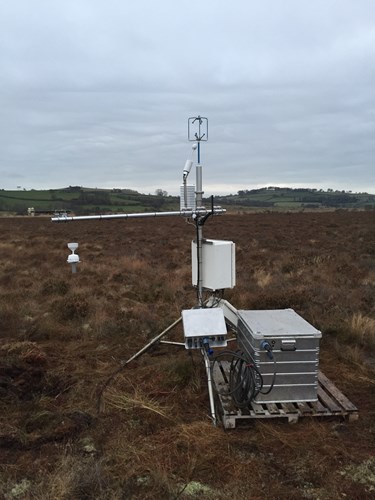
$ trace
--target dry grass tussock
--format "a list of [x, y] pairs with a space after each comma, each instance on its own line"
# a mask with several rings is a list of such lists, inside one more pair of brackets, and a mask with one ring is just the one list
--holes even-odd
[[359, 341], [362, 346], [374, 348], [375, 346], [375, 318], [365, 316], [360, 313], [355, 313], [352, 317], [349, 323], [351, 334]]
[[171, 409], [162, 404], [155, 398], [151, 397], [138, 388], [133, 386], [128, 380], [127, 382], [128, 388], [131, 389], [131, 394], [112, 388], [106, 391], [105, 396], [105, 400], [108, 405], [119, 410], [128, 411], [139, 409], [154, 413], [164, 418], [170, 419]]
[[268, 286], [272, 280], [272, 276], [271, 273], [263, 269], [259, 269], [254, 271], [254, 279], [258, 286], [262, 289]]
[[[206, 238], [231, 239], [237, 243], [237, 286], [224, 295], [238, 309], [291, 307], [322, 331], [321, 368], [360, 409], [360, 421], [350, 424], [345, 421], [304, 419], [293, 427], [284, 422], [258, 421], [230, 432], [211, 425], [206, 379], [201, 356], [173, 346], [158, 345], [120, 371], [103, 393], [104, 411], [97, 413], [98, 392], [110, 375], [162, 330], [179, 318], [182, 310], [196, 305], [195, 290], [191, 287], [190, 244], [196, 233], [179, 218], [55, 224], [44, 218], [0, 219], [0, 497], [10, 499], [139, 499], [214, 498], [304, 499], [371, 498], [371, 476], [358, 472], [372, 470], [375, 407], [373, 398], [375, 346], [374, 337], [375, 306], [374, 302], [375, 236], [372, 212], [336, 212], [321, 214], [256, 214], [208, 219], [203, 231]], [[68, 241], [78, 241], [81, 262], [75, 275], [66, 263]], [[181, 324], [168, 335], [168, 340], [182, 341]]]

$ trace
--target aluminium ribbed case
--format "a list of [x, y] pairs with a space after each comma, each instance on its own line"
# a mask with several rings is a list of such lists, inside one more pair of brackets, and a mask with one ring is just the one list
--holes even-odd
[[[281, 310], [238, 310], [238, 326], [237, 337], [239, 348], [250, 358], [261, 374], [263, 379], [263, 387], [262, 392], [267, 392], [274, 378], [274, 385], [269, 394], [258, 394], [254, 402], [277, 403], [300, 402], [311, 402], [317, 400], [319, 353], [319, 346], [322, 333], [306, 321], [292, 309], [283, 309]], [[264, 348], [264, 340], [270, 344], [274, 360], [270, 359], [267, 352]]]

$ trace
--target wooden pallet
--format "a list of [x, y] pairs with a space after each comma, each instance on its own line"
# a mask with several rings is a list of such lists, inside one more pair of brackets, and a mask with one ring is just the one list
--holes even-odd
[[285, 418], [290, 423], [295, 423], [302, 417], [337, 417], [346, 418], [350, 421], [358, 420], [359, 415], [358, 410], [349, 400], [321, 371], [318, 375], [318, 401], [314, 402], [272, 403], [251, 404], [249, 408], [241, 410], [235, 407], [230, 396], [224, 394], [229, 390], [226, 382], [218, 371], [215, 369], [213, 375], [216, 387], [219, 391], [216, 400], [216, 410], [222, 421], [224, 428], [229, 429], [235, 428], [238, 425], [249, 423], [251, 419]]

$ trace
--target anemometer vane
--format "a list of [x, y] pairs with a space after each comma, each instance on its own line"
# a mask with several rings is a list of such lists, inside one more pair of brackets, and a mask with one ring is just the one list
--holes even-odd
[[188, 120], [188, 137], [189, 141], [208, 141], [208, 120], [206, 117], [202, 117], [199, 115], [196, 117], [190, 117]]
[[199, 115], [196, 117], [190, 117], [188, 120], [188, 141], [196, 141], [198, 146], [197, 156], [198, 164], [200, 164], [200, 141], [208, 141], [208, 120], [206, 117], [202, 117]]

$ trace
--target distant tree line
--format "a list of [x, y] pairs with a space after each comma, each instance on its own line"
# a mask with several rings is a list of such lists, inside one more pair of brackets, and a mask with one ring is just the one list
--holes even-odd
[[255, 200], [250, 198], [240, 198], [236, 196], [230, 196], [232, 197], [227, 196], [229, 197], [216, 197], [215, 199], [221, 203], [224, 203], [228, 205], [236, 205], [268, 208], [272, 207], [276, 204], [275, 203], [271, 201]]
[[97, 190], [99, 191], [80, 191], [78, 198], [73, 201], [77, 205], [112, 205], [111, 200], [109, 192], [103, 191]]
[[329, 207], [333, 207], [338, 205], [353, 204], [358, 203], [358, 198], [354, 196], [346, 194], [334, 194], [332, 195], [302, 196], [296, 197], [296, 201], [303, 203], [318, 203], [325, 206]]
[[[328, 188], [325, 192], [323, 189], [311, 188], [290, 188], [286, 187], [268, 186], [270, 187], [265, 187], [257, 189], [252, 189], [250, 190], [246, 189], [237, 191], [238, 196], [246, 196], [258, 194], [262, 194], [266, 193], [270, 191], [290, 193], [328, 193], [336, 195], [343, 194], [353, 195], [352, 191], [339, 190], [335, 190]], [[369, 193], [364, 192], [359, 194], [365, 195]]]
[[[344, 191], [333, 191], [331, 188], [326, 191], [306, 188], [288, 188], [271, 187], [248, 190], [240, 190], [237, 194], [239, 199], [236, 202], [236, 197], [232, 197], [232, 202], [229, 197], [225, 199], [227, 203], [233, 203], [248, 206], [272, 206], [278, 198], [288, 197], [294, 202], [304, 204], [313, 204], [317, 206], [333, 207], [349, 205], [353, 205], [360, 201], [359, 197]], [[252, 199], [253, 196], [264, 194], [269, 200]], [[272, 200], [269, 199], [271, 196]]]

